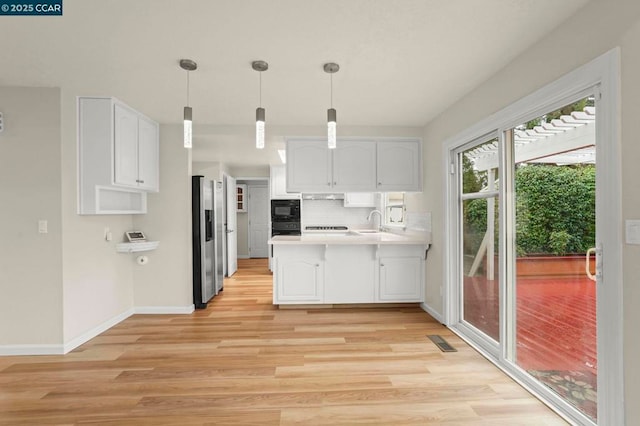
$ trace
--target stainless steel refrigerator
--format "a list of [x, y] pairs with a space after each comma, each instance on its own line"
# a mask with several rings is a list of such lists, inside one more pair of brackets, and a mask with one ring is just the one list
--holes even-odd
[[222, 236], [223, 227], [222, 206], [222, 182], [211, 181], [202, 176], [192, 176], [192, 239], [193, 261], [193, 294], [195, 307], [199, 309], [206, 308], [209, 301], [223, 289]]

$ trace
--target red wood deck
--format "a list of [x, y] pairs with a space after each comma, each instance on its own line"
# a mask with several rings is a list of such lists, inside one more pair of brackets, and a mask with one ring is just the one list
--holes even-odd
[[[588, 372], [595, 376], [597, 372], [596, 343], [596, 306], [595, 283], [585, 277], [537, 278], [519, 279], [517, 283], [517, 360], [519, 365], [526, 370], [554, 370]], [[499, 339], [498, 312], [499, 314], [497, 281], [488, 281], [481, 277], [466, 277], [464, 313], [466, 320], [496, 340]]]

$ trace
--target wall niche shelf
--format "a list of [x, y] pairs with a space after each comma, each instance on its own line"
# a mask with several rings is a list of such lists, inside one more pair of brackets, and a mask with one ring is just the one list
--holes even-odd
[[116, 251], [119, 253], [130, 253], [148, 251], [155, 250], [159, 245], [159, 241], [145, 241], [143, 242], [126, 242], [120, 243], [116, 245]]

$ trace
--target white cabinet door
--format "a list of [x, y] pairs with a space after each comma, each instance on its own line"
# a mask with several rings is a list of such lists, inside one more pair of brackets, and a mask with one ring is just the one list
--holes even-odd
[[376, 198], [376, 193], [344, 193], [344, 201], [343, 203], [344, 207], [377, 207]]
[[332, 188], [331, 153], [327, 146], [326, 141], [314, 141], [298, 140], [296, 141], [287, 141], [287, 154], [286, 175], [287, 181], [286, 192], [330, 192]]
[[138, 188], [138, 115], [133, 111], [116, 103], [114, 106], [114, 183], [135, 188]]
[[307, 258], [301, 258], [275, 257], [276, 271], [275, 270], [276, 285], [276, 291], [274, 295], [274, 303], [277, 304], [283, 303], [310, 302], [322, 303], [323, 267], [321, 259]]
[[375, 259], [375, 245], [330, 245], [327, 249], [326, 255], [325, 270], [324, 303], [338, 304], [343, 303], [375, 303], [375, 275], [377, 263]]
[[383, 302], [422, 302], [422, 287], [423, 261], [422, 257], [381, 257], [379, 263], [379, 299]]
[[270, 199], [297, 199], [301, 198], [301, 193], [290, 193], [286, 191], [286, 165], [278, 165], [276, 166], [270, 166]]
[[138, 125], [138, 184], [139, 188], [152, 192], [159, 192], [159, 132], [157, 123], [148, 120], [144, 118], [139, 118]]
[[359, 141], [341, 140], [333, 152], [333, 190], [338, 191], [376, 191], [376, 145], [375, 141]]
[[419, 140], [414, 140], [410, 141], [377, 141], [377, 190], [381, 192], [398, 191], [420, 191], [422, 184], [422, 174], [420, 169], [421, 161], [421, 149]]

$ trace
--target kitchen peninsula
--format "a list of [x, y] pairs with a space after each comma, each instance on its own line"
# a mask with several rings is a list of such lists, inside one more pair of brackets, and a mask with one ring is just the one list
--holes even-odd
[[370, 230], [336, 233], [307, 233], [297, 236], [274, 236], [268, 243], [273, 246], [274, 267], [273, 284], [273, 303], [278, 305], [291, 304], [335, 304], [424, 302], [424, 272], [426, 253], [430, 243], [430, 233], [400, 234]]

